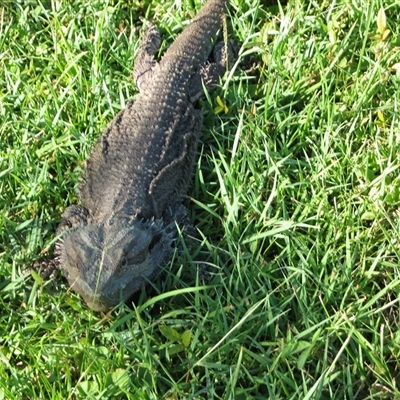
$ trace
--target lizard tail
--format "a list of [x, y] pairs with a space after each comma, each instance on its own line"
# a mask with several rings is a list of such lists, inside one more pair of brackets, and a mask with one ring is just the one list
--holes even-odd
[[185, 59], [194, 65], [203, 64], [207, 59], [211, 51], [212, 47], [211, 39], [215, 36], [222, 23], [222, 17], [228, 0], [208, 0], [203, 6], [198, 13], [191, 24], [186, 27], [167, 51], [164, 57], [177, 56], [177, 59]]

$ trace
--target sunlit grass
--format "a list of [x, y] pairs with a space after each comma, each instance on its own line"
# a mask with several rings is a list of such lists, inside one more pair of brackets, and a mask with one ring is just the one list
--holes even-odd
[[[285, 6], [260, 6], [257, 1], [231, 1], [228, 34], [243, 43], [240, 61], [219, 88], [200, 102], [204, 113], [204, 125], [194, 183], [186, 203], [200, 234], [195, 241], [182, 243], [164, 273], [137, 295], [132, 309], [123, 305], [105, 316], [89, 310], [61, 276], [47, 281], [23, 272], [36, 261], [51, 256], [54, 233], [65, 206], [79, 201], [75, 191], [87, 154], [110, 120], [136, 92], [131, 73], [142, 24], [139, 17], [146, 17], [161, 26], [164, 50], [198, 8], [200, 2], [171, 2], [95, 1], [53, 2], [16, 1], [0, 3], [0, 305], [0, 399], [130, 398], [134, 399], [399, 399], [400, 337], [398, 303], [400, 292], [399, 244], [400, 160], [399, 92], [400, 76], [400, 6], [393, 0], [385, 3], [383, 12], [379, 1], [290, 1]], [[206, 267], [213, 279], [203, 282], [199, 274]]]

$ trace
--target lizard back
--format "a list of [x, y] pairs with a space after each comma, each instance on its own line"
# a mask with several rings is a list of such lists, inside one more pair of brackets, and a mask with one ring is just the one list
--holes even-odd
[[[153, 216], [160, 217], [171, 198], [178, 197], [186, 191], [191, 174], [192, 154], [195, 150], [200, 123], [189, 99], [189, 89], [190, 79], [205, 63], [212, 49], [211, 40], [221, 26], [221, 18], [226, 1], [220, 0], [210, 0], [202, 8], [191, 24], [187, 26], [166, 52], [159, 63], [155, 66], [151, 81], [143, 92], [122, 111], [117, 115], [103, 134], [87, 161], [83, 184], [80, 188], [81, 200], [83, 205], [92, 211], [94, 220], [101, 220], [112, 215], [131, 216], [138, 214], [146, 218]], [[169, 178], [161, 187], [154, 184], [160, 171], [164, 171], [164, 176]]]

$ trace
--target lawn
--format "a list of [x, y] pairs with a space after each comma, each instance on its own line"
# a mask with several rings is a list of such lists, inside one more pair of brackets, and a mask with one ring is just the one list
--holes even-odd
[[[74, 0], [0, 0], [0, 399], [400, 399], [400, 175], [400, 3], [395, 0], [289, 0], [285, 5], [260, 0], [231, 0], [226, 27], [229, 37], [241, 42], [240, 57], [215, 91], [200, 100], [204, 124], [194, 182], [185, 203], [198, 230], [197, 238], [180, 238], [173, 259], [155, 280], [136, 295], [134, 304], [121, 305], [108, 314], [92, 312], [61, 275], [45, 279], [27, 269], [52, 255], [56, 228], [66, 207], [79, 201], [75, 190], [91, 147], [112, 118], [137, 92], [131, 73], [143, 26], [142, 17], [159, 25], [163, 39], [160, 55], [200, 8], [200, 1]], [[211, 279], [201, 279], [205, 266]]]

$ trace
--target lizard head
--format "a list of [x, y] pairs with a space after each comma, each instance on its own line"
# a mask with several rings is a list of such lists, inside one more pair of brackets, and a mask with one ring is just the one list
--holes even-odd
[[85, 225], [81, 225], [65, 233], [59, 245], [60, 263], [73, 290], [82, 296], [89, 307], [96, 311], [105, 311], [126, 300], [152, 277], [159, 269], [160, 264], [171, 254], [171, 239], [165, 231], [160, 221], [144, 222], [136, 220], [122, 219], [112, 219], [104, 223], [89, 223]]

